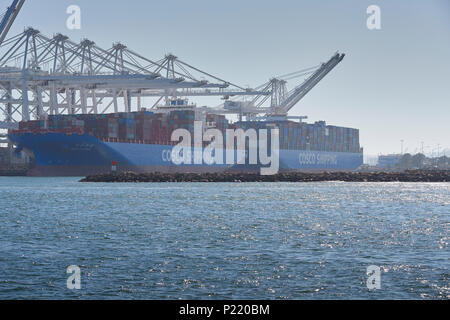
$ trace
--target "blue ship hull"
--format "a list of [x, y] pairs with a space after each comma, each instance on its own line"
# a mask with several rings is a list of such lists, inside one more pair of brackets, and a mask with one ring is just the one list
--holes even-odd
[[[106, 173], [111, 171], [111, 165], [113, 161], [117, 161], [118, 171], [148, 172], [152, 171], [165, 172], [217, 172], [229, 170], [254, 171], [259, 169], [259, 166], [218, 164], [210, 165], [206, 164], [196, 165], [192, 164], [180, 165], [174, 164], [170, 158], [171, 151], [173, 147], [168, 145], [104, 142], [90, 135], [69, 135], [61, 133], [47, 133], [43, 134], [22, 133], [9, 135], [10, 140], [20, 148], [34, 155], [34, 165], [29, 174], [35, 176], [83, 176], [91, 174]], [[364, 162], [362, 153], [333, 152], [296, 150], [280, 150], [279, 161], [280, 171], [347, 171], [356, 169]]]

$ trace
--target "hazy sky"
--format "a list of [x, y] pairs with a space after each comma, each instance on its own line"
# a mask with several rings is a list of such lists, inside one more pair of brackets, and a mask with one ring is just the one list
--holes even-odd
[[[120, 1], [112, 0], [27, 0], [9, 35], [21, 33], [25, 26], [32, 26], [48, 36], [60, 31], [77, 41], [85, 37], [108, 49], [114, 41], [119, 41], [152, 59], [158, 59], [170, 52], [192, 64], [235, 83], [254, 87], [265, 82], [272, 76], [288, 73], [325, 62], [336, 50], [347, 54], [345, 60], [335, 69], [291, 111], [291, 115], [308, 115], [309, 121], [326, 120], [329, 124], [360, 128], [361, 142], [368, 154], [400, 152], [400, 139], [405, 140], [405, 149], [413, 153], [423, 140], [429, 151], [440, 143], [441, 149], [450, 147], [450, 1], [446, 0], [310, 0], [306, 1], [292, 0], [267, 1], [263, 0], [215, 0], [165, 1], [139, 0]], [[80, 5], [82, 12], [82, 29], [74, 31], [66, 29], [66, 8], [72, 4]], [[381, 7], [381, 30], [369, 31], [366, 26], [366, 9], [371, 3]], [[4, 7], [9, 1], [1, 0]]]

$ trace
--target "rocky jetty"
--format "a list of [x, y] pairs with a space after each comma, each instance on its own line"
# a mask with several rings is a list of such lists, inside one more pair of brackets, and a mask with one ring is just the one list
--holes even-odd
[[450, 170], [409, 170], [402, 172], [324, 172], [320, 173], [290, 172], [279, 173], [275, 175], [263, 176], [256, 173], [238, 173], [234, 172], [212, 173], [142, 173], [126, 172], [114, 174], [101, 174], [88, 176], [79, 182], [176, 182], [317, 182], [332, 181], [355, 182], [450, 182]]

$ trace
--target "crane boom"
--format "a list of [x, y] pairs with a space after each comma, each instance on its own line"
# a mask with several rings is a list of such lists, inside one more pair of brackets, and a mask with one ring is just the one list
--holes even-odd
[[1, 22], [0, 23], [0, 45], [2, 44], [8, 33], [13, 23], [17, 16], [25, 1], [26, 0], [13, 0], [12, 4], [11, 5], [7, 10]]
[[279, 106], [275, 108], [275, 114], [283, 115], [287, 114], [289, 110], [295, 106], [309, 91], [313, 88], [333, 69], [342, 61], [345, 56], [345, 54], [336, 53], [328, 62], [322, 64], [305, 82], [293, 90], [293, 93], [286, 98]]

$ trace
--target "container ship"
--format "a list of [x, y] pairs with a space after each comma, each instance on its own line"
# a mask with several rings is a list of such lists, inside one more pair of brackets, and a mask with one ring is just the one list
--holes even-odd
[[[58, 115], [50, 116], [45, 120], [21, 122], [18, 130], [10, 131], [9, 138], [17, 147], [17, 151], [23, 151], [33, 159], [28, 174], [32, 176], [80, 176], [110, 172], [113, 163], [119, 171], [148, 172], [212, 172], [235, 170], [246, 172], [257, 170], [261, 165], [251, 165], [246, 158], [245, 164], [205, 164], [175, 164], [171, 158], [172, 150], [177, 143], [170, 140], [173, 131], [180, 128], [185, 129], [194, 135], [194, 121], [202, 121], [204, 129], [214, 128], [220, 130], [224, 136], [227, 129], [270, 129], [277, 128], [279, 132], [279, 171], [301, 170], [306, 171], [344, 171], [357, 169], [363, 162], [363, 157], [359, 142], [359, 130], [327, 125], [323, 120], [312, 124], [300, 121], [237, 121], [233, 123], [223, 115], [201, 112], [194, 110], [175, 110], [157, 112], [143, 111], [137, 112], [102, 114]], [[207, 143], [201, 147], [206, 148]]]

